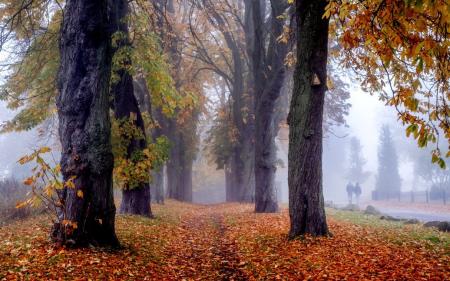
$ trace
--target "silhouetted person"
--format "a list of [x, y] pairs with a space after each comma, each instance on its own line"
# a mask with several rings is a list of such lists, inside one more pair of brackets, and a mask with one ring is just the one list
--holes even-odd
[[354, 187], [354, 191], [356, 198], [356, 204], [359, 204], [359, 199], [362, 192], [361, 188], [359, 184], [360, 183], [356, 183], [356, 185]]
[[352, 202], [353, 192], [354, 188], [352, 184], [349, 182], [346, 187], [346, 189], [348, 196], [349, 203], [351, 206]]

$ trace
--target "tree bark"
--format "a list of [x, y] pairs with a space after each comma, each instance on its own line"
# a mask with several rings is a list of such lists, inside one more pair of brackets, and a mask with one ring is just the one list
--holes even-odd
[[60, 44], [60, 53], [61, 61], [58, 77], [58, 84], [59, 94], [57, 103], [59, 122], [59, 133], [62, 146], [61, 164], [64, 181], [74, 177], [75, 188], [66, 187], [60, 194], [62, 202], [60, 222], [54, 225], [52, 232], [52, 238], [59, 243], [73, 246], [100, 245], [117, 246], [119, 243], [115, 233], [115, 214], [116, 210], [114, 205], [112, 183], [113, 157], [110, 139], [111, 131], [109, 112], [109, 87], [112, 56], [111, 39], [112, 31], [109, 1], [105, 0], [67, 0], [64, 12], [64, 20], [61, 31]]
[[[280, 97], [285, 75], [285, 71], [284, 60], [287, 53], [287, 45], [278, 41], [278, 37], [283, 34], [284, 21], [281, 17], [286, 10], [286, 2], [281, 0], [271, 0], [271, 7], [270, 30], [266, 35], [264, 29], [264, 1], [253, 1], [251, 5], [254, 31], [253, 45], [250, 51], [254, 76], [255, 94], [255, 212], [274, 212], [278, 211], [278, 205], [275, 184], [276, 165], [277, 159], [275, 142], [275, 138], [278, 131], [278, 124], [275, 123], [275, 113], [276, 101]], [[269, 37], [269, 43], [266, 50], [265, 37]]]
[[300, 235], [308, 234], [319, 236], [328, 234], [322, 189], [322, 130], [324, 97], [326, 90], [327, 73], [326, 69], [327, 63], [328, 34], [329, 20], [322, 18], [327, 1], [323, 0], [296, 1], [296, 8], [298, 29], [297, 38], [297, 64], [295, 74], [294, 89], [288, 119], [288, 123], [290, 127], [289, 140], [289, 173], [288, 177], [289, 189], [289, 211], [291, 223], [289, 237], [294, 238]]
[[233, 202], [234, 198], [233, 197], [234, 194], [233, 183], [234, 182], [233, 175], [231, 172], [230, 165], [230, 160], [227, 160], [227, 162], [224, 167], [225, 177], [225, 198], [226, 202]]
[[192, 134], [192, 132], [187, 132], [183, 127], [178, 124], [176, 120], [169, 120], [170, 127], [168, 136], [171, 143], [170, 156], [167, 164], [168, 186], [168, 197], [177, 200], [187, 202], [192, 202], [192, 172], [193, 158], [189, 151], [192, 150], [191, 144], [186, 139], [185, 134]]
[[226, 198], [227, 202], [254, 202], [254, 136], [253, 113], [253, 89], [249, 83], [246, 66], [245, 49], [245, 44], [239, 41], [240, 35], [230, 29], [228, 20], [223, 14], [219, 13], [211, 1], [202, 0], [204, 8], [208, 10], [209, 22], [220, 31], [224, 38], [227, 47], [231, 53], [232, 61], [229, 66], [229, 70], [232, 74], [232, 78], [222, 77], [226, 80], [230, 81], [229, 89], [231, 94], [230, 102], [231, 106], [231, 118], [233, 129], [237, 132], [236, 139], [232, 141], [233, 148], [231, 154], [229, 163], [228, 184], [227, 183]]
[[[134, 92], [133, 76], [124, 67], [133, 65], [130, 57], [124, 60], [126, 65], [116, 71], [116, 75], [120, 78], [117, 82], [112, 84], [111, 89], [114, 99], [114, 115], [117, 120], [127, 120], [132, 121], [135, 126], [142, 132], [143, 138], [133, 138], [128, 145], [126, 155], [127, 159], [131, 159], [134, 153], [144, 150], [147, 146], [145, 127], [141, 112], [136, 98]], [[139, 184], [137, 187], [123, 186], [122, 199], [120, 210], [121, 213], [139, 215], [152, 217], [151, 206], [150, 208], [151, 200], [149, 179]], [[120, 32], [122, 39], [117, 42], [118, 45], [116, 51], [130, 46], [129, 38], [129, 33], [126, 18], [128, 11], [128, 2], [124, 0], [118, 0], [116, 6], [116, 16], [117, 32]]]
[[[139, 107], [142, 112], [147, 112], [158, 126], [152, 128], [151, 133], [153, 141], [164, 135], [163, 128], [160, 126], [163, 125], [164, 118], [160, 108], [152, 108], [150, 96], [151, 95], [146, 85], [146, 81], [142, 77], [134, 80], [135, 95], [137, 99]], [[150, 193], [152, 200], [159, 204], [164, 204], [164, 200], [165, 196], [164, 191], [164, 165], [151, 171]]]
[[159, 169], [154, 171], [152, 171], [152, 180], [150, 185], [151, 189], [151, 194], [154, 202], [158, 203], [159, 204], [164, 204], [164, 166]]

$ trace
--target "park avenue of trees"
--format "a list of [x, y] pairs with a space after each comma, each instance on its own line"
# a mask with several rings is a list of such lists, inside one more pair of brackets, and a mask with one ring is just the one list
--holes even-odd
[[[198, 154], [205, 150], [216, 169], [224, 171], [226, 202], [252, 204], [252, 212], [265, 214], [280, 212], [275, 179], [278, 165], [276, 138], [282, 127], [289, 127], [288, 175], [289, 197], [289, 229], [283, 230], [289, 241], [307, 237], [332, 237], [337, 223], [327, 220], [323, 191], [323, 140], [336, 126], [343, 125], [350, 106], [348, 82], [337, 73], [343, 69], [352, 74], [352, 81], [396, 111], [410, 138], [415, 139], [418, 147], [427, 147], [430, 153], [427, 161], [444, 170], [450, 153], [449, 92], [450, 58], [449, 51], [450, 8], [447, 0], [370, 0], [364, 1], [338, 0], [70, 0], [63, 1], [13, 0], [0, 2], [0, 45], [2, 52], [1, 98], [16, 115], [0, 126], [3, 133], [39, 130], [41, 137], [55, 140], [53, 147], [42, 146], [19, 160], [21, 164], [35, 166], [23, 183], [33, 190], [19, 207], [42, 205], [53, 220], [50, 235], [54, 244], [82, 249], [89, 246], [119, 247], [122, 243], [115, 213], [165, 220], [154, 209], [154, 201], [183, 208], [172, 201], [193, 202], [193, 167]], [[396, 153], [389, 128], [384, 126], [380, 137], [379, 168], [374, 194], [380, 199], [396, 198], [401, 186]], [[352, 139], [349, 179], [362, 184], [368, 176], [362, 168], [365, 163], [358, 139]], [[220, 232], [225, 233], [223, 214], [205, 210], [210, 213]], [[223, 274], [244, 277], [231, 266]], [[49, 153], [60, 155], [59, 163], [51, 164]], [[202, 220], [191, 219], [192, 225], [207, 228]], [[199, 132], [206, 122], [209, 128], [202, 137]], [[221, 255], [231, 256], [231, 250], [222, 249]], [[230, 248], [238, 246], [230, 241]]]

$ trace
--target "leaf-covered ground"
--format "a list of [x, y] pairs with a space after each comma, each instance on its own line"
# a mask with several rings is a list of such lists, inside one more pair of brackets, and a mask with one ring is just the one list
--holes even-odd
[[210, 206], [189, 205], [170, 201], [166, 205], [153, 207], [157, 218], [153, 220], [137, 217], [117, 216], [117, 233], [124, 248], [120, 250], [85, 249], [73, 250], [55, 247], [48, 240], [49, 221], [43, 216], [0, 227], [0, 280], [296, 280], [450, 280], [450, 235], [441, 233], [414, 225], [405, 225], [378, 220], [377, 218], [356, 213], [328, 210], [330, 228], [334, 237], [315, 239], [308, 237], [301, 240], [288, 241], [286, 235], [289, 225], [287, 210], [277, 214], [253, 214], [251, 205], [229, 204]]

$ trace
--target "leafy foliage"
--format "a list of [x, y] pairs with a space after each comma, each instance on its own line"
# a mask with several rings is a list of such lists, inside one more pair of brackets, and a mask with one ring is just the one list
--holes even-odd
[[227, 112], [227, 108], [222, 108], [224, 109], [218, 111], [213, 124], [210, 130], [207, 132], [208, 136], [206, 140], [207, 144], [207, 149], [211, 158], [213, 158], [216, 164], [217, 169], [224, 169], [228, 162], [232, 154], [233, 148], [237, 140], [237, 133], [235, 129], [233, 129], [233, 125], [229, 117], [229, 113]]
[[55, 103], [57, 94], [56, 85], [56, 76], [59, 66], [58, 41], [59, 29], [61, 22], [61, 14], [58, 10], [44, 31], [39, 33], [32, 39], [31, 43], [22, 54], [18, 52], [18, 58], [9, 58], [9, 60], [14, 60], [14, 62], [6, 66], [3, 72], [8, 73], [1, 87], [1, 92], [0, 99], [7, 101], [9, 109], [20, 110], [13, 118], [1, 126], [1, 131], [4, 132], [29, 130], [40, 124], [56, 112], [56, 108]]
[[115, 159], [114, 175], [115, 183], [123, 188], [130, 189], [137, 187], [142, 183], [148, 182], [150, 171], [159, 169], [167, 159], [170, 145], [168, 139], [163, 136], [158, 138], [153, 142], [149, 142], [146, 148], [142, 150], [136, 150], [129, 157], [127, 149], [132, 141], [138, 141], [144, 138], [143, 132], [136, 126], [132, 115], [131, 119], [115, 120], [113, 122], [112, 138], [113, 152]]
[[[42, 147], [39, 149], [34, 151], [32, 154], [22, 157], [18, 162], [23, 165], [34, 161], [36, 165], [32, 170], [34, 174], [23, 181], [24, 185], [31, 187], [28, 199], [17, 204], [15, 208], [22, 208], [28, 206], [36, 207], [43, 205], [52, 219], [53, 223], [59, 223], [65, 226], [66, 231], [72, 231], [77, 228], [77, 223], [66, 219], [66, 214], [62, 213], [64, 209], [64, 201], [61, 195], [64, 189], [75, 189], [74, 176], [64, 181], [61, 174], [61, 166], [58, 164], [52, 167], [47, 162], [44, 157], [45, 154], [51, 152], [50, 147]], [[81, 198], [84, 196], [82, 190], [76, 190], [77, 196]]]
[[329, 3], [324, 16], [334, 15], [337, 23], [334, 33], [339, 39], [343, 50], [340, 54], [343, 65], [355, 71], [362, 82], [363, 88], [368, 92], [380, 95], [380, 99], [397, 110], [399, 118], [407, 127], [407, 136], [413, 136], [421, 148], [431, 143], [436, 143], [436, 148], [433, 153], [441, 167], [445, 164], [438, 143], [438, 139], [442, 134], [450, 143], [450, 126], [448, 117], [449, 111], [448, 103], [449, 95], [450, 67], [449, 37], [450, 13], [447, 0], [406, 0], [402, 1], [388, 0], [355, 1], [351, 0], [336, 0]]

